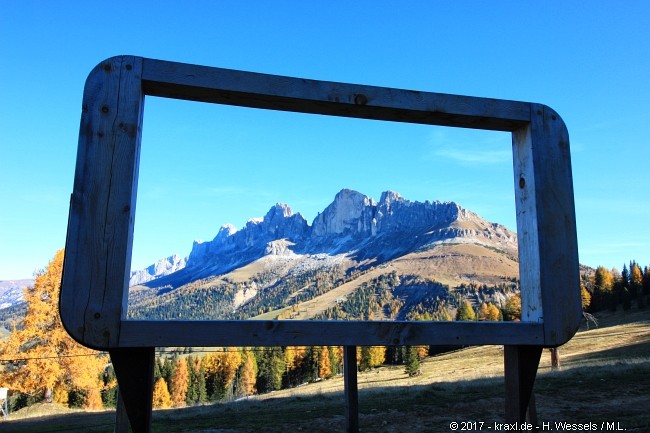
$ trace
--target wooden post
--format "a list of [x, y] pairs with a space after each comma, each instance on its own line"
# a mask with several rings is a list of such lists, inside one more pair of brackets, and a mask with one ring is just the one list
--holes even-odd
[[127, 414], [133, 433], [150, 433], [153, 398], [153, 375], [155, 350], [152, 346], [147, 348], [132, 348], [110, 349], [109, 352], [118, 382], [120, 396]]
[[534, 406], [534, 399], [532, 395], [534, 383], [542, 351], [542, 346], [519, 346], [505, 345], [504, 350], [505, 402], [505, 417], [507, 423], [522, 422], [527, 421], [526, 414], [531, 415], [528, 421], [535, 425], [537, 424], [536, 413]]
[[[355, 345], [452, 345], [505, 344], [506, 418], [522, 422], [531, 403], [532, 390], [542, 347], [560, 346], [576, 333], [582, 316], [569, 137], [566, 125], [555, 111], [541, 104], [304, 79], [239, 71], [129, 56], [116, 56], [102, 62], [90, 72], [84, 90], [74, 187], [72, 194], [60, 298], [60, 315], [66, 331], [87, 347], [110, 352], [121, 389], [121, 396], [134, 433], [148, 433], [151, 428], [154, 346], [263, 346], [312, 345], [345, 346], [345, 382], [347, 427], [349, 432], [358, 432], [358, 399]], [[522, 322], [276, 321], [144, 321], [126, 320], [144, 104], [145, 95], [211, 103], [314, 114], [511, 132], [522, 301]]]
[[357, 377], [356, 346], [345, 346], [344, 361], [344, 383], [345, 405], [346, 433], [358, 433], [359, 429], [358, 404], [358, 388]]
[[116, 422], [115, 426], [114, 433], [129, 433], [129, 421], [124, 402], [120, 394], [119, 385], [117, 392], [116, 411]]
[[551, 369], [555, 370], [560, 368], [560, 358], [559, 347], [553, 347], [555, 348], [550, 348], [551, 360]]

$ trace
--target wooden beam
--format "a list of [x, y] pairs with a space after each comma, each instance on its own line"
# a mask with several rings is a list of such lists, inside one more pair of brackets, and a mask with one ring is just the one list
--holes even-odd
[[357, 371], [357, 346], [344, 346], [344, 384], [346, 433], [359, 433], [359, 417]]
[[153, 347], [145, 348], [131, 348], [111, 349], [109, 352], [118, 383], [120, 396], [126, 410], [131, 427], [132, 433], [150, 433], [153, 397], [153, 377], [155, 356], [155, 351]]
[[128, 415], [124, 403], [123, 399], [120, 394], [119, 386], [117, 391], [116, 412], [116, 419], [114, 433], [129, 433], [129, 427], [130, 425]]
[[89, 75], [85, 85], [73, 192], [71, 198], [60, 302], [60, 314], [65, 328], [74, 338], [87, 346], [102, 350], [117, 346], [119, 338], [119, 324], [125, 315], [126, 309], [134, 223], [144, 95], [141, 88], [142, 59], [138, 57], [124, 56], [109, 59], [99, 64]]
[[[533, 389], [537, 371], [543, 348], [540, 346], [523, 346], [505, 345], [504, 350], [505, 401], [505, 417], [507, 423], [522, 422], [526, 421], [526, 416], [529, 411]], [[531, 413], [536, 413], [533, 407]]]
[[510, 131], [516, 130], [530, 121], [530, 111], [527, 103], [513, 101], [390, 88], [280, 76], [149, 59], [145, 59], [142, 78], [144, 91], [149, 95], [231, 105], [329, 115], [469, 128]]
[[[551, 109], [540, 104], [286, 77], [126, 56], [118, 56], [100, 63], [90, 74], [85, 87], [74, 188], [72, 193], [60, 306], [62, 320], [68, 332], [83, 345], [102, 350], [121, 347], [239, 345], [441, 345], [494, 344], [558, 346], [575, 334], [581, 317], [576, 234], [568, 133], [562, 119]], [[142, 322], [125, 320], [135, 210], [144, 95], [308, 113], [513, 132], [513, 156], [522, 289], [522, 322], [517, 324], [421, 322], [282, 322], [274, 321]]]
[[312, 345], [342, 346], [355, 345], [375, 346], [388, 345], [451, 345], [510, 344], [544, 344], [544, 329], [542, 324], [513, 322], [428, 322], [422, 321], [400, 322], [378, 321], [259, 321], [255, 320], [241, 321], [132, 321], [122, 321], [119, 344], [125, 347], [205, 346], [209, 347], [240, 346], [289, 346]]

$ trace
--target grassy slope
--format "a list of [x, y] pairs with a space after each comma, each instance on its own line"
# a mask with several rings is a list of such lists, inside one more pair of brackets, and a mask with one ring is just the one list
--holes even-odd
[[[473, 244], [443, 244], [431, 250], [409, 254], [379, 266], [361, 275], [357, 278], [333, 289], [324, 294], [298, 304], [297, 311], [292, 318], [296, 320], [308, 320], [323, 312], [328, 308], [336, 305], [337, 300], [347, 297], [356, 291], [360, 285], [384, 274], [395, 272], [399, 275], [417, 275], [437, 281], [452, 287], [463, 283], [478, 282], [488, 284], [498, 284], [504, 282], [504, 278], [516, 277], [518, 273], [518, 263], [512, 260], [506, 255], [484, 246]], [[257, 320], [273, 320], [289, 308], [282, 308], [254, 317]], [[249, 278], [254, 274], [247, 270], [243, 275]], [[467, 274], [468, 269], [472, 270], [472, 274]], [[248, 266], [240, 269], [246, 271]], [[236, 273], [227, 274], [232, 280], [230, 276]]]
[[[543, 354], [535, 389], [538, 415], [541, 422], [617, 422], [628, 431], [644, 432], [650, 424], [650, 414], [646, 411], [650, 404], [650, 310], [601, 315], [599, 328], [581, 331], [561, 349], [562, 370], [551, 371], [548, 350]], [[504, 394], [503, 385], [503, 356], [501, 347], [487, 346], [471, 348], [430, 358], [423, 363], [421, 376], [408, 378], [401, 367], [384, 367], [359, 375], [361, 432], [448, 431], [450, 421], [482, 421], [491, 424], [503, 421]], [[298, 388], [280, 391], [239, 402], [178, 410], [158, 411], [154, 414], [154, 432], [275, 432], [298, 431], [321, 432], [344, 431], [342, 378], [338, 377]], [[0, 422], [0, 432], [40, 432], [77, 431], [86, 433], [111, 432], [114, 412], [91, 413], [65, 412], [64, 414], [35, 418], [19, 419], [20, 413], [12, 414], [9, 421]], [[32, 416], [46, 415], [53, 410], [52, 406], [43, 405], [32, 409]]]

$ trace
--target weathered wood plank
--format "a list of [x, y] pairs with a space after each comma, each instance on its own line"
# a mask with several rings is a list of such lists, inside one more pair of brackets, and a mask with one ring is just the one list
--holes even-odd
[[[85, 88], [75, 183], [71, 204], [60, 312], [67, 330], [82, 343], [99, 349], [134, 346], [199, 345], [372, 344], [561, 344], [573, 335], [580, 317], [572, 183], [567, 133], [562, 121], [552, 110], [537, 104], [291, 78], [124, 56], [106, 60], [91, 72]], [[514, 130], [513, 140], [518, 229], [520, 237], [524, 324], [455, 323], [297, 322], [124, 322], [136, 196], [144, 93], [159, 96], [303, 112], [484, 129]], [[322, 333], [321, 325], [334, 332]]]
[[[542, 351], [542, 346], [519, 346], [505, 345], [504, 350], [505, 405], [505, 412], [506, 422], [511, 423], [516, 422], [520, 423], [526, 421], [526, 417], [527, 413], [536, 414], [535, 408], [529, 411], [530, 403], [534, 404], [534, 399], [532, 399], [534, 383]], [[529, 421], [536, 423], [535, 418]]]
[[543, 105], [531, 104], [531, 124], [513, 133], [513, 153], [519, 251], [520, 277], [522, 292], [522, 321], [545, 323], [545, 346], [562, 345], [575, 334], [581, 318], [581, 309], [575, 216], [568, 134], [564, 123], [557, 113]]
[[113, 349], [109, 351], [119, 385], [120, 397], [125, 410], [133, 433], [151, 433], [153, 394], [153, 387], [155, 352], [153, 346], [143, 348], [127, 348]]
[[512, 101], [389, 88], [305, 79], [248, 72], [149, 59], [145, 59], [143, 69], [143, 88], [148, 95], [250, 107], [392, 121], [482, 129], [512, 131], [530, 121], [530, 111], [527, 103]]
[[135, 321], [122, 321], [119, 344], [123, 347], [161, 346], [248, 346], [349, 345], [369, 346], [380, 345], [444, 345], [513, 344], [543, 344], [543, 324], [505, 322], [419, 322], [333, 321]]
[[521, 320], [525, 322], [541, 323], [543, 319], [543, 309], [540, 280], [539, 276], [541, 271], [539, 239], [540, 235], [537, 223], [537, 190], [536, 185], [540, 182], [535, 177], [534, 167], [535, 163], [533, 151], [533, 144], [530, 124], [512, 133], [515, 199], [519, 262], [519, 275], [521, 291], [522, 307]]
[[535, 223], [539, 233], [539, 278], [544, 311], [545, 345], [554, 346], [563, 344], [571, 338], [577, 330], [582, 316], [575, 208], [568, 132], [563, 121], [557, 113], [550, 108], [539, 104], [531, 104], [531, 128], [534, 169], [537, 216]]
[[344, 359], [344, 383], [345, 405], [346, 433], [359, 433], [358, 395], [357, 372], [357, 346], [345, 346]]
[[109, 59], [97, 66], [90, 74], [85, 85], [74, 187], [71, 199], [60, 306], [62, 320], [69, 333], [78, 340], [89, 346], [103, 349], [116, 346], [118, 339], [119, 324], [126, 310], [135, 208], [141, 132], [143, 100], [141, 85], [141, 58], [123, 56]]

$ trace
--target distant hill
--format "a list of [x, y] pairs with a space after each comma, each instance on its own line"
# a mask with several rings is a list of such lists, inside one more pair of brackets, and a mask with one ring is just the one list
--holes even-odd
[[32, 287], [34, 283], [34, 279], [23, 279], [21, 280], [0, 280], [0, 310], [7, 308], [22, 302], [23, 296], [23, 291], [25, 287]]
[[260, 316], [267, 318], [318, 318], [351, 304], [355, 293], [363, 287], [382, 287], [382, 293], [372, 294], [382, 302], [361, 302], [375, 312], [345, 313], [345, 319], [359, 319], [370, 313], [374, 319], [405, 318], [414, 310], [433, 310], [444, 304], [454, 307], [462, 296], [476, 303], [486, 300], [501, 302], [515, 290], [518, 274], [517, 235], [500, 224], [490, 222], [452, 202], [409, 201], [395, 192], [385, 191], [378, 202], [356, 191], [343, 188], [310, 225], [300, 213], [295, 213], [288, 205], [280, 203], [273, 206], [264, 217], [252, 219], [239, 231], [231, 225], [223, 225], [211, 242], [195, 242], [186, 262], [178, 258], [166, 259], [133, 276], [146, 274], [148, 281], [140, 280], [130, 289], [129, 316], [134, 318], [165, 319], [245, 319]]

